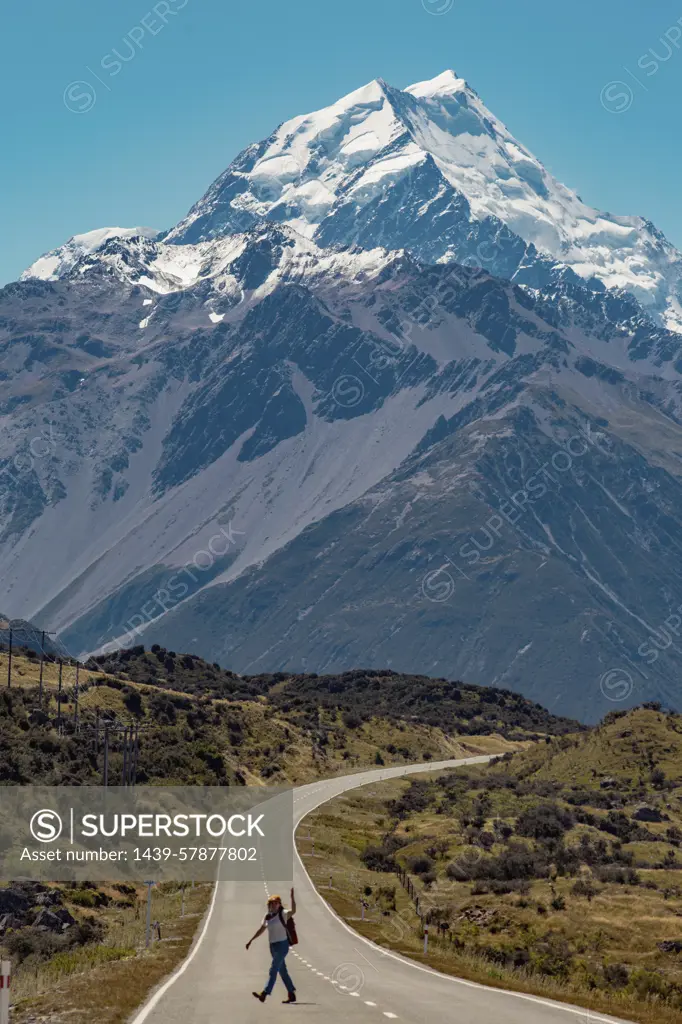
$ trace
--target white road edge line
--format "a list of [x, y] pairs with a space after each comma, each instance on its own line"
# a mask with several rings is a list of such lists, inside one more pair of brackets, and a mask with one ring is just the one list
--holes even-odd
[[184, 974], [196, 955], [207, 932], [212, 916], [216, 901], [219, 883], [215, 882], [213, 894], [202, 930], [188, 955], [177, 970], [167, 979], [150, 999], [132, 1019], [130, 1024], [142, 1024], [157, 1005], [165, 994], [178, 979]]
[[[602, 1024], [633, 1024], [623, 1019], [601, 1015], [588, 1009], [545, 999], [528, 994], [481, 984], [463, 979], [434, 970], [391, 952], [369, 940], [353, 929], [339, 916], [316, 888], [297, 849], [295, 839], [296, 828], [306, 816], [333, 797], [344, 794], [357, 787], [350, 786], [340, 792], [331, 794], [304, 812], [293, 828], [294, 851], [303, 872], [307, 876], [313, 890], [329, 913], [334, 917], [345, 930], [380, 954], [421, 972], [435, 975], [452, 983], [500, 995], [521, 999], [583, 1017], [588, 1013], [591, 1024], [598, 1022]], [[436, 764], [428, 763], [417, 767], [405, 766], [411, 770], [380, 777], [382, 779], [399, 777], [403, 775], [445, 770], [441, 761]], [[465, 759], [452, 759], [460, 762], [450, 767], [465, 766], [472, 763], [484, 763], [499, 755], [483, 755]], [[135, 1019], [131, 1024], [142, 1024]], [[370, 781], [360, 785], [370, 785]]]

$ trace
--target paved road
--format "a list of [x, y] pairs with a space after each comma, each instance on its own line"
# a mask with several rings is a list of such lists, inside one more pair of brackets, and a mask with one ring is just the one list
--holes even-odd
[[[297, 856], [294, 869], [300, 942], [288, 957], [288, 967], [297, 986], [299, 1002], [296, 1006], [281, 1006], [286, 991], [279, 980], [271, 998], [262, 1006], [250, 992], [263, 989], [269, 964], [267, 936], [260, 937], [247, 953], [245, 945], [262, 920], [267, 890], [287, 896], [292, 880], [257, 883], [222, 882], [217, 888], [204, 931], [190, 958], [138, 1014], [132, 1024], [253, 1024], [284, 1015], [289, 1019], [336, 1024], [385, 1024], [387, 1019], [414, 1024], [578, 1024], [616, 1020], [603, 1015], [538, 998], [490, 989], [443, 975], [382, 950], [360, 937], [332, 913], [312, 884]], [[483, 757], [380, 769], [299, 787], [294, 794], [295, 822], [335, 795], [379, 779], [485, 761]]]

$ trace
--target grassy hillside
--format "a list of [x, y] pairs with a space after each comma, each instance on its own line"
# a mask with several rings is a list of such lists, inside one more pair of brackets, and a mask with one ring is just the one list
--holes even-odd
[[188, 693], [247, 699], [262, 696], [288, 716], [301, 722], [314, 716], [319, 708], [346, 713], [360, 722], [374, 716], [393, 721], [402, 720], [434, 726], [463, 735], [484, 735], [496, 732], [516, 741], [547, 734], [559, 735], [579, 731], [582, 727], [576, 722], [555, 716], [542, 707], [511, 691], [477, 686], [440, 679], [395, 673], [388, 670], [356, 670], [334, 675], [290, 675], [283, 673], [240, 676], [190, 655], [179, 655], [154, 645], [149, 653], [141, 646], [91, 660], [89, 666], [115, 674], [123, 674], [137, 682], [168, 687]]
[[[682, 1003], [682, 717], [648, 708], [610, 715], [600, 727], [584, 735], [553, 738], [485, 766], [448, 772], [439, 777], [383, 783], [334, 801], [307, 819], [298, 841], [308, 867], [335, 908], [375, 940], [420, 958], [423, 923], [430, 922], [430, 963], [448, 971], [493, 984], [541, 993], [649, 1024], [679, 1020]], [[357, 921], [362, 898], [368, 902], [367, 922]], [[309, 857], [308, 824], [315, 840], [315, 858]], [[406, 891], [399, 875], [405, 870], [413, 896]], [[335, 890], [324, 890], [332, 873]]]
[[657, 705], [647, 705], [642, 708], [627, 712], [611, 712], [597, 728], [566, 740], [560, 740], [531, 749], [514, 759], [515, 772], [518, 776], [553, 779], [565, 785], [595, 786], [610, 778], [617, 779], [619, 790], [634, 785], [641, 778], [646, 780], [656, 768], [674, 776], [682, 772], [682, 733], [680, 716], [656, 711]]
[[[497, 733], [473, 737], [423, 722], [371, 715], [366, 708], [362, 718], [331, 706], [286, 707], [278, 700], [251, 691], [239, 678], [189, 656], [145, 655], [124, 662], [131, 670], [116, 674], [82, 669], [79, 673], [78, 730], [75, 723], [75, 665], [62, 666], [61, 729], [58, 733], [58, 666], [46, 663], [43, 668], [44, 699], [41, 707], [38, 693], [39, 665], [35, 655], [14, 653], [11, 688], [0, 689], [0, 740], [6, 753], [0, 761], [0, 783], [95, 784], [101, 782], [103, 725], [107, 721], [142, 726], [137, 779], [139, 784], [229, 785], [234, 784], [298, 783], [364, 766], [446, 758], [485, 752], [502, 753], [518, 746]], [[122, 751], [111, 736], [110, 781], [115, 784], [122, 770]], [[163, 666], [153, 683], [134, 681], [131, 677], [148, 673], [151, 660]], [[7, 655], [0, 652], [0, 680], [6, 671]], [[186, 687], [187, 693], [169, 688], [173, 680]], [[177, 669], [168, 670], [165, 661], [173, 661]], [[95, 725], [99, 721], [99, 750]]]

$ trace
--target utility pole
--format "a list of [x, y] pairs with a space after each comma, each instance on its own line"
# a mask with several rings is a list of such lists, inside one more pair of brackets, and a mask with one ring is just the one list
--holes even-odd
[[45, 630], [42, 631], [41, 642], [40, 667], [39, 690], [39, 703], [42, 708], [43, 701], [43, 671], [44, 659], [45, 637]]
[[62, 676], [63, 664], [60, 658], [59, 665], [58, 692], [57, 699], [57, 727], [58, 733], [61, 733], [61, 714], [62, 706], [61, 702], [62, 692]]
[[13, 639], [13, 630], [10, 624], [9, 631], [9, 639], [8, 662], [8, 670], [7, 687], [10, 688], [11, 686], [11, 669], [12, 661]]
[[146, 936], [145, 945], [147, 949], [150, 945], [151, 931], [151, 896], [154, 883], [153, 881], [144, 881], [148, 888], [146, 916]]
[[39, 690], [39, 703], [42, 707], [44, 692], [44, 671], [45, 649], [45, 640], [46, 636], [50, 636], [57, 635], [52, 632], [47, 630], [42, 630], [41, 635], [40, 667]]
[[79, 662], [76, 662], [76, 677], [74, 693], [74, 725], [75, 733], [78, 734], [78, 711], [79, 689]]
[[126, 787], [133, 787], [136, 781], [137, 761], [139, 746], [139, 726], [124, 726], [122, 732], [122, 748], [123, 756], [122, 785]]
[[105, 724], [104, 729], [104, 749], [103, 772], [103, 782], [104, 788], [108, 786], [109, 751], [109, 728], [108, 724]]
[[134, 731], [132, 725], [128, 729], [128, 761], [127, 784], [131, 788], [133, 784], [134, 770], [133, 762], [134, 752]]
[[123, 753], [122, 783], [124, 787], [128, 785], [127, 774], [128, 767], [127, 760], [128, 755], [127, 742], [128, 730], [125, 726], [122, 733]]
[[131, 775], [131, 785], [135, 787], [136, 783], [137, 769], [139, 753], [139, 724], [136, 723], [134, 735], [133, 758], [133, 767]]

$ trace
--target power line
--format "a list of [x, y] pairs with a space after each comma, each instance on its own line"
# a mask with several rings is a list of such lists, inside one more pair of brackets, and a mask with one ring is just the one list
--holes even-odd
[[[75, 668], [75, 682], [72, 690], [68, 691], [64, 685], [64, 658], [56, 652], [51, 655], [47, 653], [45, 643], [46, 637], [57, 635], [53, 631], [22, 628], [16, 628], [8, 622], [8, 659], [7, 686], [11, 688], [13, 658], [19, 637], [28, 639], [37, 644], [36, 634], [40, 633], [40, 655], [38, 697], [39, 706], [42, 710], [47, 695], [46, 710], [50, 702], [45, 687], [44, 663], [46, 659], [58, 664], [58, 675], [57, 690], [55, 695], [57, 708], [54, 724], [59, 735], [64, 735], [65, 728], [79, 737], [84, 730], [94, 744], [95, 763], [99, 763], [100, 749], [100, 707], [94, 707], [94, 721], [89, 715], [90, 709], [81, 707], [82, 686], [80, 676], [81, 662], [67, 654], [67, 663]], [[112, 740], [117, 740], [122, 759], [120, 786], [128, 787], [136, 786], [140, 748], [140, 734], [151, 727], [142, 725], [137, 720], [122, 722], [115, 718], [103, 718], [103, 743], [102, 784], [107, 787], [110, 783], [110, 758], [112, 751]], [[72, 722], [64, 716], [63, 703], [73, 703], [73, 713]], [[84, 688], [90, 689], [88, 680]]]

